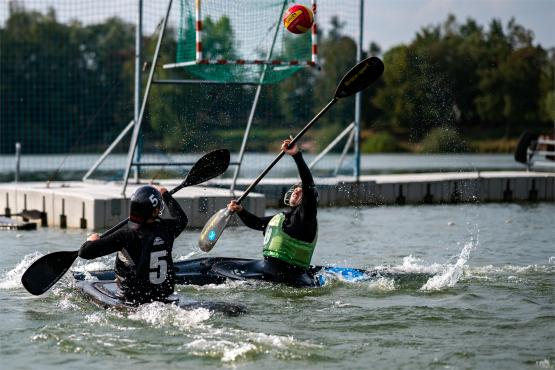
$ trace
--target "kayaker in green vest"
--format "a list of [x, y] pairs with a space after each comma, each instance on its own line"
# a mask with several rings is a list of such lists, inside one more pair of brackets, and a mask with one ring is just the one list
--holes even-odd
[[228, 210], [236, 212], [247, 227], [264, 232], [263, 263], [257, 263], [257, 270], [263, 270], [266, 280], [285, 282], [308, 278], [306, 270], [310, 265], [317, 239], [317, 192], [312, 175], [304, 160], [301, 152], [296, 144], [288, 148], [292, 140], [288, 139], [283, 141], [281, 149], [293, 158], [297, 166], [301, 182], [293, 185], [285, 195], [284, 202], [290, 208], [273, 216], [265, 217], [259, 217], [249, 212], [233, 200], [228, 205]]

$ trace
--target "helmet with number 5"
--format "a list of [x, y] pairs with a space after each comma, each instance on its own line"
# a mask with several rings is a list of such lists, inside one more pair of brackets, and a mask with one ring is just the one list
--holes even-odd
[[133, 193], [130, 199], [130, 221], [137, 223], [144, 223], [157, 215], [161, 214], [164, 208], [164, 204], [161, 193], [153, 186], [141, 186]]

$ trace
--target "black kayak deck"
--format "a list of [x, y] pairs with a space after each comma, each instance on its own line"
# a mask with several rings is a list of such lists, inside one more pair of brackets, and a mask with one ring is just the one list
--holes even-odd
[[[196, 285], [223, 284], [229, 280], [254, 280], [281, 283], [296, 287], [317, 287], [325, 285], [329, 277], [335, 277], [344, 281], [353, 282], [383, 277], [392, 278], [396, 281], [402, 281], [416, 283], [429, 278], [433, 274], [423, 273], [414, 273], [382, 270], [367, 270], [347, 267], [327, 266], [311, 266], [302, 274], [293, 274], [289, 277], [287, 272], [276, 278], [276, 274], [268, 274], [261, 260], [226, 257], [205, 257], [195, 259], [179, 261], [174, 263], [177, 284], [186, 285]], [[115, 275], [112, 269], [85, 273], [74, 271], [73, 274], [76, 280], [83, 280], [89, 275], [100, 280], [115, 280]]]
[[[77, 288], [92, 299], [96, 303], [105, 308], [128, 309], [136, 309], [137, 305], [125, 300], [120, 289], [115, 281], [105, 280], [98, 281], [82, 280], [76, 283]], [[224, 302], [200, 301], [185, 298], [183, 295], [173, 293], [163, 303], [175, 305], [183, 309], [194, 309], [203, 308], [211, 311], [220, 312], [232, 316], [239, 315], [247, 312], [244, 305]]]

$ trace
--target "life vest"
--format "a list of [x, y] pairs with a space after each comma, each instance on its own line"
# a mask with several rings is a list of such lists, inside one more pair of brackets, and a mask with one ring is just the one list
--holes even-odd
[[144, 303], [157, 300], [163, 300], [174, 291], [175, 281], [175, 275], [171, 253], [174, 239], [172, 234], [159, 224], [154, 224], [136, 230], [136, 241], [125, 247], [117, 253], [115, 267], [116, 277], [127, 301], [138, 303]]
[[264, 257], [273, 257], [289, 263], [293, 265], [305, 268], [309, 266], [316, 245], [317, 235], [312, 242], [307, 242], [296, 239], [287, 234], [282, 228], [285, 217], [284, 213], [279, 213], [272, 218], [268, 224], [265, 233], [263, 253]]

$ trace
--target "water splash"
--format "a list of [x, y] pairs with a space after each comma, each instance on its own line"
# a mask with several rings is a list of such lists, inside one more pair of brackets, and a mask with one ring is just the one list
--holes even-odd
[[222, 290], [226, 290], [245, 289], [256, 290], [262, 287], [269, 286], [270, 283], [259, 281], [251, 280], [253, 281], [245, 280], [233, 280], [229, 279], [224, 282], [226, 283], [218, 284], [196, 285], [185, 285], [188, 289], [192, 289], [196, 291], [205, 291]]
[[207, 320], [212, 316], [209, 310], [201, 308], [190, 310], [185, 310], [175, 305], [167, 304], [160, 302], [154, 302], [152, 303], [142, 305], [128, 315], [129, 319], [145, 322], [156, 327], [167, 326], [171, 326], [182, 329], [187, 329], [193, 326], [195, 326]]
[[186, 348], [191, 350], [192, 355], [220, 358], [222, 362], [233, 362], [240, 358], [245, 358], [250, 353], [257, 353], [257, 347], [251, 343], [236, 343], [225, 340], [213, 341], [205, 339], [197, 339], [185, 345]]
[[462, 276], [464, 271], [464, 267], [469, 258], [471, 252], [477, 244], [477, 240], [473, 239], [465, 244], [458, 258], [457, 262], [453, 265], [447, 265], [444, 272], [430, 278], [421, 288], [422, 291], [435, 291], [440, 290], [446, 287], [453, 287], [459, 280]]
[[12, 269], [3, 274], [0, 280], [0, 290], [10, 290], [23, 288], [21, 281], [21, 278], [23, 274], [32, 263], [44, 255], [38, 252], [34, 252], [23, 257], [23, 259]]
[[535, 273], [548, 273], [555, 272], [554, 266], [550, 265], [540, 265], [536, 264], [532, 265], [521, 266], [506, 264], [507, 265], [498, 266], [490, 265], [469, 267], [465, 269], [465, 273], [467, 273], [472, 277], [480, 277], [480, 275], [498, 275], [510, 273], [520, 275], [520, 274]]
[[175, 263], [176, 262], [181, 261], [188, 260], [197, 255], [198, 254], [200, 254], [196, 251], [193, 251], [183, 256], [181, 256], [174, 258]]
[[81, 260], [79, 259], [76, 264], [72, 269], [72, 271], [77, 271], [87, 273], [87, 272], [103, 270], [109, 270], [113, 269], [115, 258], [114, 256], [107, 256], [97, 259], [89, 261]]
[[71, 301], [71, 297], [69, 296], [65, 296], [56, 303], [56, 306], [59, 310], [64, 311], [68, 311], [72, 310], [75, 311], [79, 310], [79, 308], [76, 304]]
[[440, 273], [444, 271], [444, 265], [436, 263], [429, 265], [425, 265], [423, 260], [419, 258], [410, 255], [403, 258], [402, 264], [394, 266], [376, 266], [377, 271], [382, 270], [393, 272], [403, 273], [426, 274], [435, 274]]
[[395, 280], [391, 278], [387, 278], [383, 277], [368, 283], [367, 288], [372, 291], [377, 292], [390, 292], [396, 290]]
[[100, 311], [89, 314], [85, 316], [85, 321], [90, 324], [97, 325], [101, 325], [106, 324], [107, 321], [105, 312]]
[[190, 350], [192, 354], [203, 357], [220, 358], [221, 361], [226, 363], [233, 362], [262, 353], [277, 356], [281, 358], [285, 357], [298, 359], [305, 357], [309, 349], [318, 348], [322, 348], [322, 346], [308, 342], [296, 340], [293, 336], [289, 336], [271, 335], [263, 333], [252, 332], [236, 329], [226, 328], [228, 329], [215, 329], [207, 330], [194, 340], [184, 345], [184, 348]]
[[542, 359], [544, 360], [536, 361], [536, 365], [540, 368], [543, 369], [552, 369], [554, 368], [551, 363], [549, 359]]

